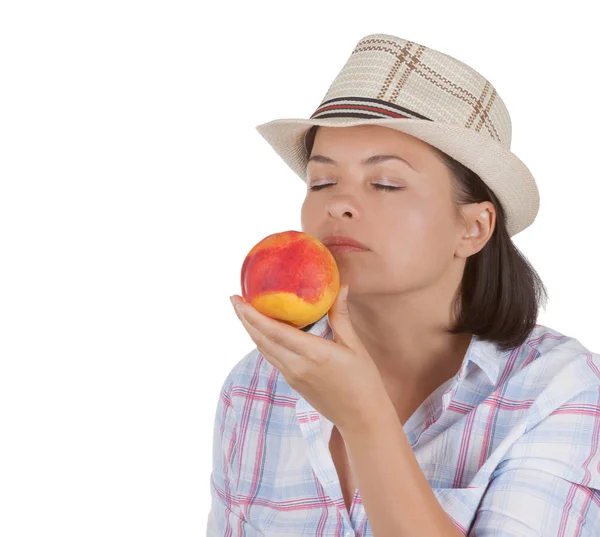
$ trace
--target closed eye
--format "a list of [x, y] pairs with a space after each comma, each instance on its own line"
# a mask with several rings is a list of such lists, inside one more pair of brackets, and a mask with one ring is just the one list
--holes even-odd
[[[373, 187], [377, 190], [383, 190], [387, 191], [400, 190], [404, 188], [405, 187], [399, 187], [388, 185], [377, 184], [373, 184]], [[327, 183], [325, 184], [317, 185], [310, 187], [309, 186], [309, 190], [314, 191], [320, 190], [334, 183]]]

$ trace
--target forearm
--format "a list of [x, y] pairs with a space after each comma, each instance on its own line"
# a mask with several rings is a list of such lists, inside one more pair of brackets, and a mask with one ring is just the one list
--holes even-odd
[[353, 429], [339, 429], [345, 441], [349, 459], [374, 537], [464, 537], [440, 505], [419, 465], [393, 406], [389, 398], [367, 427], [357, 427]]

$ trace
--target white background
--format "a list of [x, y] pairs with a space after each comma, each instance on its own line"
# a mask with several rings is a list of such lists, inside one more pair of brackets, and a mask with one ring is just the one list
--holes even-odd
[[209, 507], [213, 424], [220, 388], [230, 370], [255, 346], [233, 313], [228, 296], [240, 292], [240, 268], [248, 249], [270, 233], [300, 228], [300, 209], [306, 188], [254, 128], [274, 118], [310, 117], [360, 38], [371, 33], [389, 33], [440, 50], [469, 64], [491, 80], [512, 114], [514, 151], [535, 174], [541, 195], [541, 208], [535, 224], [513, 238], [546, 283], [551, 299], [537, 321], [576, 338], [594, 352], [600, 352], [598, 262], [599, 135], [597, 17], [592, 15], [593, 1], [571, 1], [552, 8], [543, 2], [362, 2], [212, 2], [106, 0], [102, 1], [2, 2], [0, 15], [0, 536], [204, 536]]

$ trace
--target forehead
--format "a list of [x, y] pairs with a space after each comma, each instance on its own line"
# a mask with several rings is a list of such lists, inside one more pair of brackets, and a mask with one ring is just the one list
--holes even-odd
[[308, 147], [312, 154], [324, 154], [341, 160], [367, 156], [378, 153], [394, 153], [406, 158], [424, 159], [428, 160], [432, 157], [437, 159], [438, 155], [433, 147], [421, 140], [405, 133], [397, 130], [377, 125], [359, 125], [348, 127], [318, 127], [311, 147], [310, 142]]

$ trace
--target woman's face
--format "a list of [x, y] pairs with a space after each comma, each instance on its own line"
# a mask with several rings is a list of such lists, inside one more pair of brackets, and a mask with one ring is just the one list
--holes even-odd
[[[453, 260], [456, 247], [465, 232], [464, 221], [457, 216], [452, 201], [450, 172], [427, 143], [404, 133], [376, 125], [362, 125], [350, 127], [319, 127], [307, 167], [307, 193], [301, 209], [302, 230], [320, 239], [330, 235], [348, 235], [364, 244], [369, 250], [362, 252], [334, 253], [340, 272], [342, 282], [351, 284], [354, 293], [367, 292], [406, 292], [428, 286], [442, 277]], [[376, 155], [393, 155], [406, 160], [389, 159], [369, 164], [361, 162]], [[396, 186], [397, 190], [378, 190], [375, 185]], [[333, 163], [322, 162], [317, 156], [331, 159]], [[316, 191], [310, 188], [321, 185], [328, 185]]]

